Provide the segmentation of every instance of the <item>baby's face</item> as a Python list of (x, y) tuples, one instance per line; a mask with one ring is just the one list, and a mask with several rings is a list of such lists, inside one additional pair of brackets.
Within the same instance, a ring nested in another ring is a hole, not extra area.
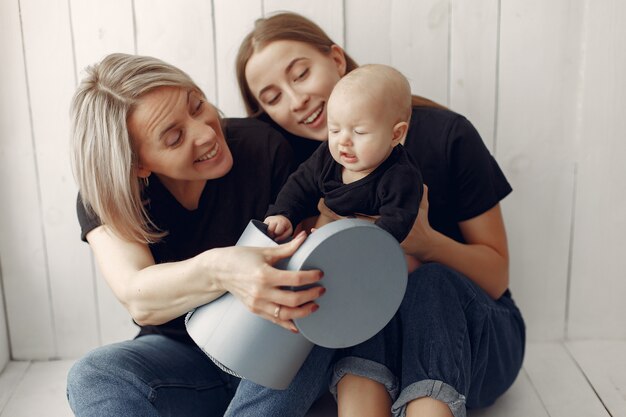
[(392, 140), (393, 136), (394, 119), (389, 110), (380, 105), (381, 101), (378, 101), (367, 94), (360, 93), (353, 90), (334, 91), (329, 100), (327, 109), (328, 113), (329, 149), (334, 159), (348, 170), (366, 175), (375, 170), (391, 153), (393, 146)]

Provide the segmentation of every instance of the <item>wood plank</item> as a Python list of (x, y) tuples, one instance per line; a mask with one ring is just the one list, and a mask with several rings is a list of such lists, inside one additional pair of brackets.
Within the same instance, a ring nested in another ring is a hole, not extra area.
[(503, 203), (511, 256), (511, 288), (527, 322), (529, 340), (558, 340), (563, 338), (566, 307), (569, 249), (574, 179), (574, 152), (572, 141), (576, 117), (575, 92), (576, 86), (577, 58), (573, 50), (579, 44), (574, 29), (580, 22), (580, 11), (569, 1), (561, 0), (549, 2), (539, 1), (516, 0), (501, 3), (498, 121), (496, 156), (515, 191)]
[[(106, 55), (113, 52), (134, 53), (135, 45), (134, 35), (133, 12), (131, 3), (124, 0), (117, 0), (106, 2), (95, 0), (78, 0), (71, 3), (73, 38), (75, 54), (76, 71), (81, 79), (84, 68), (99, 61)], [(128, 328), (132, 326), (128, 314), (114, 297), (103, 277), (95, 273), (95, 263), (92, 268), (93, 274), (89, 277), (85, 276), (84, 279), (91, 279), (95, 281), (95, 287), (93, 292), (79, 295), (91, 301), (96, 308), (98, 323), (98, 344), (110, 343), (128, 338), (136, 332), (129, 332)], [(119, 321), (120, 309), (125, 316), (126, 322)], [(92, 264), (94, 260), (90, 250)], [(74, 239), (80, 239), (77, 234)]]
[(30, 361), (10, 361), (0, 372), (0, 416), (3, 415), (2, 411), (11, 399), (17, 386), (24, 377), (30, 365)]
[[(35, 0), (20, 1), (22, 19), (35, 146), (48, 267), (50, 298), (52, 302), (53, 327), (56, 337), (56, 352), (52, 352), (52, 357), (74, 357), (97, 344), (97, 320), (92, 296), (87, 299), (80, 294), (93, 294), (92, 266), (88, 247), (79, 240), (79, 227), (75, 212), (76, 191), (70, 166), (67, 148), (69, 127), (68, 106), (75, 87), (75, 82), (68, 2), (64, 0), (42, 2)], [(32, 301), (23, 299), (28, 305), (32, 307)], [(33, 345), (32, 340), (23, 342)]]
[(626, 417), (626, 341), (609, 341), (589, 340), (587, 341), (572, 341), (566, 342), (566, 346), (592, 386), (606, 408), (613, 417)]
[(4, 301), (5, 297), (2, 282), (3, 281), (2, 274), (2, 266), (0, 261), (0, 374), (10, 360), (10, 353), (9, 338), (7, 326), (7, 320), (5, 312), (5, 305)]
[(370, 63), (391, 64), (390, 32), (391, 18), (391, 8), (388, 2), (370, 1), (366, 3), (362, 0), (345, 0), (345, 49), (359, 65)]
[(3, 63), (0, 67), (0, 175), (3, 179), (0, 183), (0, 193), (5, 204), (0, 204), (0, 253), (2, 257), (2, 275), (9, 332), (11, 336), (12, 355), (16, 359), (51, 356), (56, 354), (52, 321), (51, 306), (48, 290), (46, 248), (44, 242), (37, 175), (37, 166), (30, 122), (28, 94), (22, 44), (20, 16), (17, 1), (0, 2), (0, 48), (3, 52)]
[(213, 20), (211, 2), (200, 0), (186, 0), (183, 7), (180, 3), (167, 0), (135, 0), (135, 10), (137, 53), (144, 55), (154, 56), (178, 67), (188, 73), (203, 91), (211, 102), (215, 102), (216, 96), (216, 80), (214, 62)]
[(487, 408), (468, 410), (468, 417), (498, 417), (502, 416), (511, 417), (550, 417), (543, 404), (539, 395), (533, 386), (525, 370), (523, 368), (518, 377), (512, 386), (491, 406)]
[(342, 1), (332, 0), (317, 0), (313, 2), (305, 1), (295, 2), (292, 0), (265, 0), (263, 3), (263, 12), (264, 16), (280, 11), (291, 11), (302, 15), (310, 19), (322, 28), (330, 37), (335, 42), (341, 46), (344, 46), (344, 9)]
[(547, 410), (550, 417), (569, 417), (574, 416), (597, 417), (609, 417), (609, 414), (581, 371), (563, 344), (545, 342), (547, 343), (532, 343), (527, 345), (524, 367), (535, 390), (541, 397), (542, 402)]
[(241, 117), (246, 115), (237, 84), (235, 70), (235, 58), (241, 42), (246, 34), (252, 29), (256, 19), (262, 16), (262, 0), (245, 0), (234, 2), (227, 0), (214, 0), (215, 24), (215, 47), (216, 73), (218, 85), (218, 94), (216, 104), (228, 117)]
[(479, 132), (488, 148), (493, 152), (494, 148), (497, 74), (499, 9), (499, 0), (482, 0), (469, 2), (462, 0), (452, 0), (451, 30), (450, 71), (450, 100), (449, 104), (452, 109), (464, 115), (472, 122)]
[(10, 400), (0, 414), (0, 417), (27, 417), (38, 416), (69, 417), (73, 416), (66, 397), (66, 374), (75, 361), (69, 360), (62, 361), (33, 362), (17, 386)]
[(405, 75), (409, 80), (414, 93), (434, 100), (445, 105), (448, 104), (449, 87), (448, 83), (449, 73), (449, 4), (447, 0), (424, 0), (419, 2), (408, 0), (396, 0), (391, 3), (390, 43), (391, 55), (391, 64)]
[(624, 132), (626, 128), (626, 49), (625, 45), (626, 31), (623, 22), (626, 17), (626, 2), (612, 0), (601, 2), (587, 2), (586, 21), (582, 26), (585, 37), (580, 46), (584, 61), (581, 70), (579, 107), (580, 111), (577, 144), (580, 149), (578, 160), (578, 177), (576, 193), (574, 233), (575, 237), (572, 256), (571, 298), (568, 331), (568, 338), (626, 339), (626, 330), (624, 323), (626, 304), (623, 300), (626, 293), (623, 262), (626, 245), (625, 233), (626, 229), (626, 189), (623, 182), (626, 176)]
[(86, 67), (100, 61), (105, 55), (116, 52), (133, 54), (135, 49), (133, 15), (132, 4), (125, 0), (112, 0), (105, 2), (97, 0), (70, 0), (71, 10), (72, 28), (76, 68), (80, 80), (80, 73)]

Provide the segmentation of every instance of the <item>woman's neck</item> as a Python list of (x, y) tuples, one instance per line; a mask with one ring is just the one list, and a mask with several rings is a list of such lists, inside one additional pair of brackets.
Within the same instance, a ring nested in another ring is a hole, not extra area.
[(164, 186), (174, 197), (180, 204), (188, 210), (194, 210), (198, 208), (199, 202), (207, 180), (203, 180), (187, 181), (177, 180), (164, 176), (159, 175), (159, 179)]

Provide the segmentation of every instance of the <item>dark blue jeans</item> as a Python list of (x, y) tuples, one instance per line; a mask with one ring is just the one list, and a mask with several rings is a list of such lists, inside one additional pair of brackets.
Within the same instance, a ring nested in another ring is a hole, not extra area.
[(114, 416), (155, 417), (159, 416), (186, 417), (222, 417), (232, 397), (239, 380), (219, 370), (209, 358), (197, 347), (185, 344), (160, 335), (146, 335), (136, 339), (97, 348), (75, 363), (68, 375), (67, 395), (71, 407), (76, 417), (109, 417)]
[(438, 264), (425, 264), (409, 276), (407, 290), (399, 311), (385, 328), (371, 339), (354, 347), (334, 352), (328, 349), (315, 348), (288, 389), (284, 391), (271, 390), (247, 381), (242, 381), (226, 416), (249, 416), (258, 415), (280, 417), (302, 417), (326, 386), (330, 369), (332, 391), (341, 377), (348, 373), (369, 377), (385, 385), (394, 401), (392, 410), (395, 415), (404, 416), (407, 403), (424, 395), (446, 402), (456, 417), (465, 416), (467, 407), (483, 407), (492, 404), (514, 381), (521, 367), (525, 343), (525, 326), (519, 311), (508, 293), (496, 301), (487, 296), (478, 286), (457, 272)]
[(392, 409), (394, 415), (404, 416), (407, 403), (415, 399), (428, 396), (447, 403), (455, 417), (466, 416), (466, 408), (483, 407), (490, 405), (512, 385), (521, 367), (525, 343), (525, 327), (521, 314), (508, 293), (495, 301), (470, 280), (453, 270), (439, 264), (424, 264), (409, 276), (407, 290), (399, 311), (384, 329), (368, 341), (340, 352), (341, 359), (335, 364), (331, 388), (334, 392), (341, 377), (348, 373), (372, 378), (385, 385), (394, 401)]

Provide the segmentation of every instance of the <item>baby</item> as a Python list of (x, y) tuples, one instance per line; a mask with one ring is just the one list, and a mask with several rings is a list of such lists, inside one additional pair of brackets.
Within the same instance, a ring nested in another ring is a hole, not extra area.
[(409, 119), (411, 114), (411, 93), (408, 81), (400, 72), (386, 65), (365, 65), (350, 72), (337, 83), (327, 103), (329, 141), (320, 145), (313, 155), (292, 174), (267, 212), (265, 221), (270, 235), (280, 241), (290, 236), (295, 228), (303, 219), (317, 214), (318, 201), (322, 197), (326, 206), (340, 216), (376, 216), (375, 224), (390, 233), (401, 243), (407, 236), (416, 218), (423, 190), (421, 173), (402, 145), (407, 133)]

